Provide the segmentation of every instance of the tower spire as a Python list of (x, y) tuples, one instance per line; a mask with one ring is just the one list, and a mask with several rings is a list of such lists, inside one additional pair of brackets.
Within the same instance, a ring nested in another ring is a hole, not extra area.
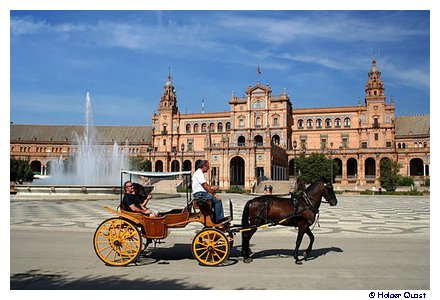
[(372, 63), (370, 70), (368, 74), (369, 78), (368, 78), (365, 90), (366, 94), (365, 98), (365, 102), (367, 105), (367, 102), (372, 101), (385, 101), (386, 97), (385, 98), (384, 92), (385, 90), (384, 85), (380, 77), (381, 77), (381, 73), (377, 66), (377, 62), (375, 58), (374, 60), (373, 58)]

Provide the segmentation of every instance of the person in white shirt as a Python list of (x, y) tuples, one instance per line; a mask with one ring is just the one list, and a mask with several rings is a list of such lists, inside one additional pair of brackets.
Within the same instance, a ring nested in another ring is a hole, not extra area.
[(192, 191), (194, 199), (198, 199), (201, 195), (204, 201), (210, 200), (214, 203), (215, 218), (214, 223), (221, 223), (224, 219), (224, 215), (222, 202), (219, 196), (214, 193), (216, 189), (210, 186), (207, 182), (204, 175), (210, 168), (209, 162), (206, 160), (202, 160), (197, 167), (197, 171), (193, 174), (192, 179)]

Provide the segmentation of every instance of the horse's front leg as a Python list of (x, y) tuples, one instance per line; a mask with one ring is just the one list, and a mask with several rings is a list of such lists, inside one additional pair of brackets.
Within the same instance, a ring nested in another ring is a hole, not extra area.
[(257, 230), (253, 229), (251, 230), (242, 232), (242, 254), (244, 263), (248, 263), (252, 262), (252, 258), (250, 258), (251, 251), (250, 248), (250, 240), (252, 236), (255, 232)]
[(305, 233), (307, 234), (310, 240), (309, 246), (308, 247), (304, 253), (304, 259), (305, 261), (310, 253), (311, 253), (314, 241), (314, 236), (309, 226), (308, 227)]
[(296, 244), (294, 252), (295, 263), (298, 264), (302, 264), (302, 263), (298, 257), (299, 248), (301, 244), (302, 240), (303, 237), (306, 230), (306, 226), (308, 226), (302, 222), (301, 221), (298, 225), (298, 233), (296, 241)]

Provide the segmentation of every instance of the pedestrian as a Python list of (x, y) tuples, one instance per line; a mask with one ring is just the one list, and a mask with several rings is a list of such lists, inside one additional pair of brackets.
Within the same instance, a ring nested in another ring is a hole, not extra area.
[(272, 185), (269, 185), (268, 190), (269, 190), (269, 194), (272, 194), (273, 193), (273, 189)]

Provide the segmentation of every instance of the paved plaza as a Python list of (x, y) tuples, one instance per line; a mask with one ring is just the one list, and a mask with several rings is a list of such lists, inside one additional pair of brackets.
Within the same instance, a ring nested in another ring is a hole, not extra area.
[[(99, 260), (93, 250), (93, 233), (102, 220), (115, 216), (104, 210), (102, 206), (117, 207), (119, 200), (26, 200), (11, 197), (10, 207), (11, 249), (11, 289), (182, 289), (225, 289), (240, 290), (247, 289), (316, 290), (430, 290), (430, 201), (429, 197), (349, 196), (338, 195), (338, 207), (321, 204), (319, 223), (314, 225), (315, 243), (309, 260), (300, 266), (295, 265), (292, 255), (296, 229), (280, 226), (259, 230), (250, 242), (254, 260), (251, 264), (243, 263), (241, 257), (241, 237), (237, 233), (229, 259), (223, 266), (213, 267), (201, 267), (191, 255), (191, 243), (196, 231), (201, 228), (200, 224), (190, 224), (182, 229), (173, 229), (169, 236), (146, 256), (142, 256), (137, 263), (124, 267), (108, 267)], [(151, 202), (151, 206), (163, 211), (186, 206), (186, 197), (163, 198), (157, 197)], [(239, 224), (243, 207), (252, 195), (222, 194), (224, 200), (232, 199), (234, 207), (234, 224)], [(307, 246), (309, 238), (305, 237), (301, 249)], [(369, 297), (366, 291), (363, 298)]]
[[(348, 196), (338, 195), (339, 204), (335, 207), (331, 207), (327, 204), (322, 204), (320, 208), (319, 224), (315, 223), (313, 231), (319, 235), (343, 235), (354, 236), (361, 235), (365, 237), (377, 235), (390, 237), (398, 237), (402, 235), (413, 234), (422, 236), (429, 235), (430, 202), (428, 197), (394, 196)], [(11, 203), (11, 229), (19, 229), (38, 228), (50, 230), (81, 231), (94, 231), (99, 224), (107, 218), (115, 216), (103, 209), (104, 205), (114, 209), (118, 206), (119, 200), (96, 200), (92, 201), (70, 200), (18, 200), (13, 197)], [(228, 200), (231, 199), (233, 206), (233, 224), (240, 224), (242, 211), (245, 204), (253, 196), (237, 194), (222, 194), (223, 203), (226, 215), (229, 214)], [(149, 204), (160, 211), (165, 211), (186, 206), (186, 198), (183, 193), (181, 197), (163, 198), (159, 196), (152, 200)], [(184, 229), (172, 229), (175, 234), (183, 233), (194, 234), (194, 231), (201, 228), (200, 223), (188, 224)], [(280, 233), (292, 232), (293, 228), (278, 226), (262, 230)]]

